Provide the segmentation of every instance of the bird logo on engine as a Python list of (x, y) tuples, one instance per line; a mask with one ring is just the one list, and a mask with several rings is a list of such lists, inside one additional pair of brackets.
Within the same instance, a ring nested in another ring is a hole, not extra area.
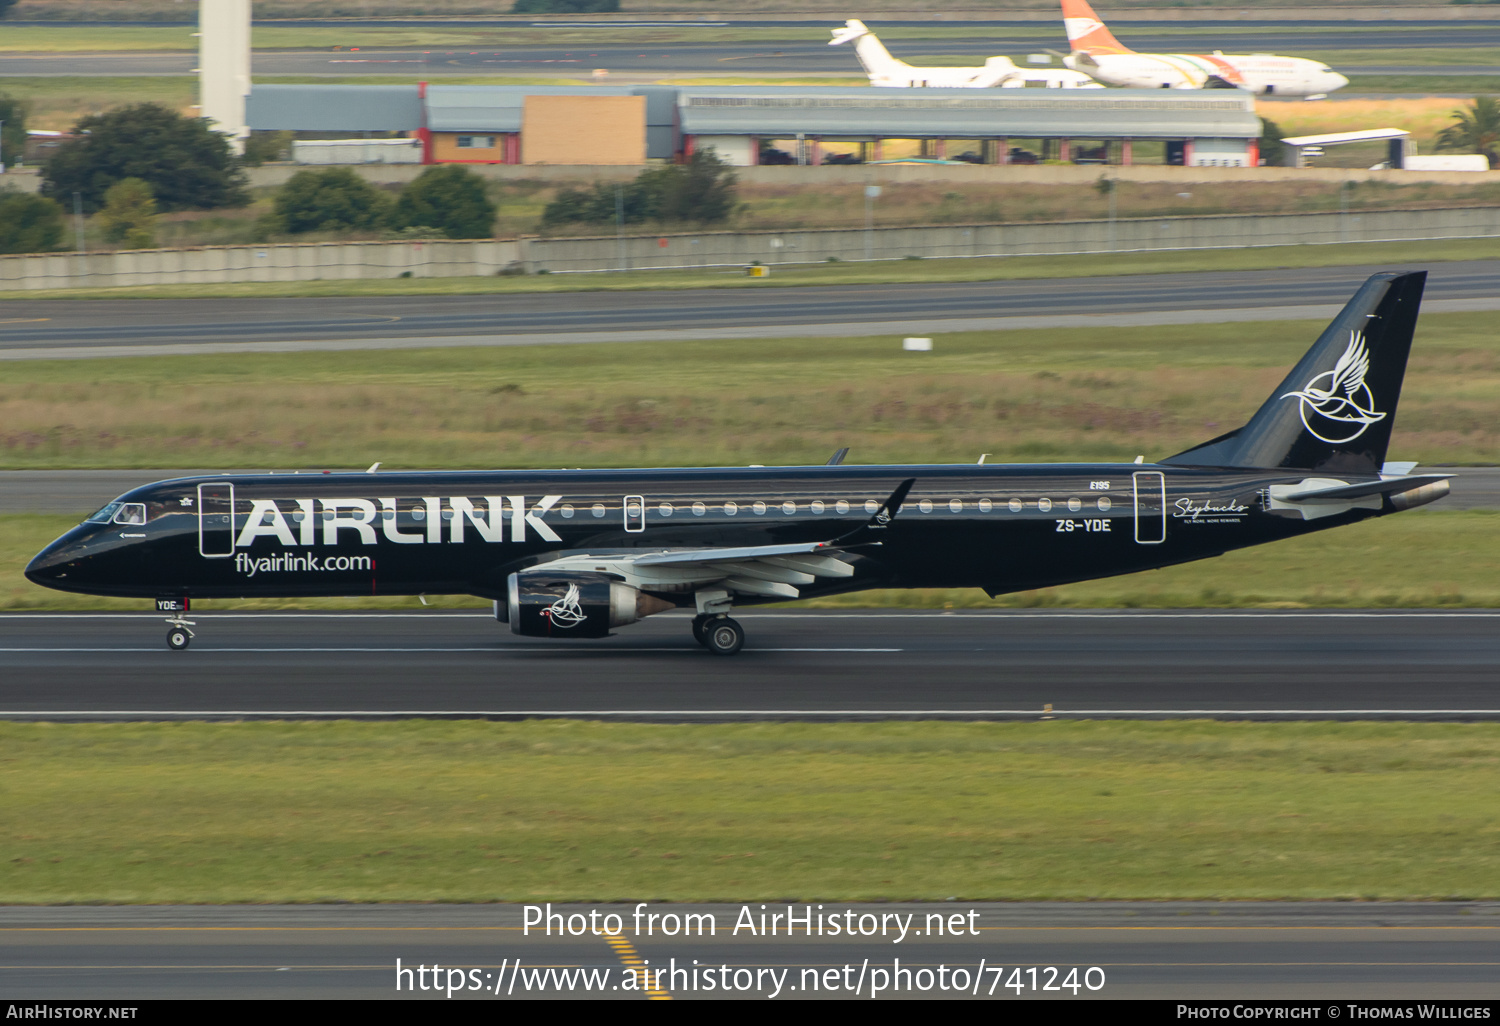
[(560, 629), (573, 628), (587, 619), (587, 614), (582, 608), (580, 602), (580, 590), (577, 584), (569, 584), (563, 597), (557, 600), (541, 612), (542, 616), (548, 619), (551, 625)]

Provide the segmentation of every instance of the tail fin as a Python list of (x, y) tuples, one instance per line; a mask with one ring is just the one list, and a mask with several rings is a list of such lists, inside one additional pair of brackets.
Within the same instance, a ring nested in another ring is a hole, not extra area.
[(1086, 0), (1061, 0), (1064, 25), (1071, 49), (1075, 52), (1081, 51), (1094, 56), (1113, 54), (1127, 54), (1135, 52), (1121, 45), (1099, 18)]
[(1159, 462), (1166, 464), (1229, 467), (1292, 468), (1351, 474), (1379, 472), (1385, 459), (1426, 277), (1425, 272), (1382, 272), (1369, 278), (1245, 427)]
[(860, 20), (847, 20), (844, 28), (831, 30), (833, 37), (828, 45), (832, 46), (854, 41), (858, 59), (869, 74), (884, 75), (899, 67), (905, 67), (904, 63), (894, 58), (874, 34)]

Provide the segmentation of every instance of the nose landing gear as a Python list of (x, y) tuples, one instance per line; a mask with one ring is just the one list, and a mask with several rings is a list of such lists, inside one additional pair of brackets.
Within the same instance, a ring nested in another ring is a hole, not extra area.
[(167, 638), (168, 647), (179, 652), (188, 648), (191, 640), (195, 635), (191, 628), (195, 623), (179, 616), (167, 618), (167, 623), (171, 626)]

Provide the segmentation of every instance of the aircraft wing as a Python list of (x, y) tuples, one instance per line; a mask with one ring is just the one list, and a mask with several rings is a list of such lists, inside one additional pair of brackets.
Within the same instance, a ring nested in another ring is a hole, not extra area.
[(660, 593), (695, 592), (712, 585), (733, 594), (792, 599), (800, 597), (799, 586), (810, 584), (820, 577), (843, 578), (854, 576), (855, 567), (837, 556), (848, 548), (877, 543), (881, 532), (891, 523), (916, 479), (904, 480), (864, 525), (829, 541), (753, 546), (649, 550), (621, 553), (569, 554), (543, 564), (538, 569), (560, 572), (608, 573), (641, 590)]
[(855, 567), (833, 555), (841, 550), (827, 543), (816, 543), (725, 548), (667, 550), (636, 553), (599, 555), (571, 555), (542, 565), (544, 570), (601, 572), (620, 577), (625, 583), (645, 591), (674, 593), (696, 591), (712, 585), (735, 594), (794, 599), (800, 596), (799, 586), (812, 583), (819, 577), (841, 578), (854, 576)]

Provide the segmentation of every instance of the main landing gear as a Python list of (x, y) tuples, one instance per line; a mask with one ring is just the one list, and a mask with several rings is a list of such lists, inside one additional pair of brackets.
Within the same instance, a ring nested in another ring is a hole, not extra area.
[(741, 650), (745, 640), (745, 631), (737, 621), (725, 615), (700, 615), (693, 618), (692, 629), (694, 638), (710, 652), (720, 656), (732, 656)]

